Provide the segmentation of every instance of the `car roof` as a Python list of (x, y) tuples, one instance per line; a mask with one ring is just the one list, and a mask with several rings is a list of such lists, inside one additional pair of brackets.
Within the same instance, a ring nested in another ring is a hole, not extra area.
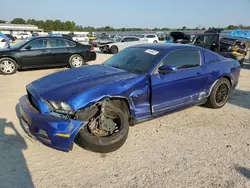
[(217, 33), (197, 33), (192, 35), (198, 36), (202, 36), (215, 35), (220, 35)]
[(55, 38), (62, 39), (66, 39), (71, 40), (69, 38), (61, 36), (53, 36), (47, 35), (45, 36), (32, 36), (32, 39), (45, 38)]
[(165, 51), (172, 48), (177, 49), (187, 48), (202, 49), (202, 48), (197, 46), (185, 44), (168, 43), (149, 43), (145, 44), (140, 44), (132, 46), (130, 47), (140, 48), (144, 48), (163, 50)]

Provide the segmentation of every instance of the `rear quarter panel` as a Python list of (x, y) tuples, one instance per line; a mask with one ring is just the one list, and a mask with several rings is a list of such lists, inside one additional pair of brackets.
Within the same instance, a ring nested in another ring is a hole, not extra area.
[[(212, 52), (204, 50), (203, 52), (204, 56), (204, 74), (206, 74), (207, 78), (207, 89), (209, 90), (220, 78), (225, 77), (229, 79), (233, 88), (238, 84), (238, 81), (240, 73), (241, 68), (239, 62), (236, 60), (230, 58), (226, 58)], [(217, 56), (217, 59), (214, 59), (215, 56)]]

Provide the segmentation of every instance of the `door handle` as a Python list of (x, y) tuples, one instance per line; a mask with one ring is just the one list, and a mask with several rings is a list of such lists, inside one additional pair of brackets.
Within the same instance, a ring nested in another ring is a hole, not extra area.
[(41, 50), (42, 54), (43, 53), (47, 52), (47, 50)]

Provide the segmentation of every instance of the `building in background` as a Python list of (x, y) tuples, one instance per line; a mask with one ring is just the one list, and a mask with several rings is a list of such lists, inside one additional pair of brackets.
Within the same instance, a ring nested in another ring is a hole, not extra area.
[(4, 33), (5, 34), (10, 34), (14, 35), (24, 33), (31, 34), (35, 32), (43, 32), (43, 29), (39, 29), (38, 27), (34, 25), (22, 24), (0, 24), (0, 32)]

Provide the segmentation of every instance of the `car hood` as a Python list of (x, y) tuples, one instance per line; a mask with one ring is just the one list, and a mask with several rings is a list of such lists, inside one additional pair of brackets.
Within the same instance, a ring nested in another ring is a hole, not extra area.
[(100, 40), (99, 45), (105, 45), (113, 43), (115, 43), (115, 41), (101, 41)]
[(55, 73), (39, 79), (33, 82), (26, 87), (32, 94), (37, 95), (42, 98), (47, 100), (62, 101), (67, 101), (73, 96), (96, 87), (104, 85), (109, 83), (116, 82), (138, 76), (123, 70), (103, 65), (90, 65), (80, 68), (72, 69)]
[(17, 49), (10, 48), (6, 48), (8, 47), (0, 49), (0, 54), (5, 54), (9, 52), (15, 51)]

